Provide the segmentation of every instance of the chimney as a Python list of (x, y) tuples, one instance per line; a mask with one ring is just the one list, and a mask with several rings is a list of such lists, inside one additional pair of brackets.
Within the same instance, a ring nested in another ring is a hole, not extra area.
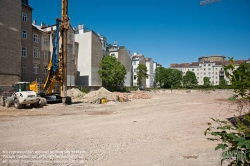
[(36, 20), (33, 20), (33, 24), (36, 25)]

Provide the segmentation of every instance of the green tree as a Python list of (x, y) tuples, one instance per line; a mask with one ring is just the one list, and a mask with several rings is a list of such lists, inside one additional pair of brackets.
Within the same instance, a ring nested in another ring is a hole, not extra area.
[(208, 140), (221, 142), (216, 146), (215, 150), (222, 149), (223, 153), (222, 154), (224, 158), (222, 158), (221, 163), (222, 164), (224, 160), (228, 160), (230, 162), (229, 165), (246, 166), (250, 165), (250, 128), (249, 123), (250, 125), (250, 107), (248, 103), (250, 102), (250, 64), (242, 63), (236, 70), (234, 63), (233, 58), (230, 59), (231, 64), (224, 67), (226, 75), (230, 80), (236, 94), (228, 99), (236, 101), (234, 103), (238, 104), (237, 108), (239, 109), (235, 112), (234, 121), (234, 126), (227, 121), (223, 121), (216, 119), (211, 118), (215, 123), (216, 121), (216, 126), (212, 125), (212, 123), (208, 123), (209, 127), (205, 130), (204, 134), (213, 136), (213, 138), (208, 138)]
[(142, 85), (142, 81), (144, 78), (148, 78), (147, 69), (146, 65), (142, 64), (139, 64), (136, 70), (137, 79), (137, 83), (139, 87)]
[(155, 70), (155, 81), (156, 85), (159, 85), (161, 87), (163, 85), (164, 79), (164, 72), (165, 68), (161, 66), (159, 68), (158, 66)]
[(226, 84), (227, 86), (227, 82), (223, 77), (221, 80), (220, 78), (219, 85), (220, 87), (225, 88)]
[(104, 56), (101, 62), (100, 63), (100, 68), (98, 72), (105, 84), (107, 89), (111, 91), (117, 90), (118, 86), (122, 86), (123, 85), (126, 73), (127, 73), (124, 65), (121, 64), (115, 57), (109, 56)]
[(198, 81), (197, 81), (195, 73), (191, 71), (186, 71), (188, 72), (184, 75), (186, 76), (183, 76), (183, 86), (187, 88), (192, 88), (198, 84)]
[(170, 73), (169, 71), (169, 75), (168, 79), (169, 78), (168, 82), (168, 86), (171, 88), (177, 88), (181, 86), (182, 78), (182, 71), (181, 71), (177, 69), (169, 69)]
[(168, 68), (160, 67), (159, 66), (156, 70), (155, 79), (157, 83), (159, 83), (160, 86), (166, 88), (176, 88), (181, 86), (182, 76), (182, 72), (180, 70)]
[(206, 87), (210, 87), (211, 83), (209, 78), (208, 77), (204, 77), (203, 80), (203, 86)]

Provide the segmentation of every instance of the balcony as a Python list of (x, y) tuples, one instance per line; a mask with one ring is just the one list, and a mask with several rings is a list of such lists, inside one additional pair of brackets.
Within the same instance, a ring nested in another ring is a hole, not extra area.
[(222, 70), (220, 71), (219, 72), (219, 76), (224, 76), (224, 71)]

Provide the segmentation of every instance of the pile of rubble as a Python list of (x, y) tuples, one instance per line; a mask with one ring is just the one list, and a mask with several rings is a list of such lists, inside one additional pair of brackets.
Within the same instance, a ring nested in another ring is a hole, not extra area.
[(149, 95), (141, 91), (137, 91), (132, 93), (128, 93), (114, 92), (113, 93), (102, 87), (100, 89), (96, 91), (92, 91), (87, 94), (83, 93), (79, 90), (74, 88), (67, 91), (67, 94), (73, 98), (73, 99), (75, 98), (79, 99), (83, 102), (95, 104), (100, 104), (102, 99), (105, 100), (105, 103), (112, 102), (126, 102), (135, 99), (149, 99), (150, 97)]
[(75, 98), (83, 98), (86, 94), (82, 92), (77, 88), (71, 88), (73, 89), (68, 89), (67, 91), (67, 95), (74, 99)]

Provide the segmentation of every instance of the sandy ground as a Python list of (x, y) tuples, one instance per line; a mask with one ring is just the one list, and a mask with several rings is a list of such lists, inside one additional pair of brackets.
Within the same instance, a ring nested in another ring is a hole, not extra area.
[[(16, 158), (15, 162), (19, 161), (21, 165), (28, 165), (24, 160), (28, 154), (37, 154), (41, 158), (41, 153), (44, 153), (44, 158), (36, 163), (32, 160), (30, 160), (31, 165), (53, 165), (56, 161), (54, 154), (59, 154), (57, 159), (65, 162), (60, 165), (75, 165), (114, 166), (118, 165), (125, 166), (176, 166), (180, 165), (191, 166), (212, 166), (219, 165), (220, 161), (220, 151), (214, 151), (216, 143), (207, 141), (203, 131), (207, 128), (206, 122), (211, 121), (209, 117), (224, 119), (231, 116), (229, 109), (233, 109), (227, 98), (232, 96), (232, 92), (216, 92), (213, 91), (209, 93), (201, 92), (181, 94), (166, 94), (150, 93), (151, 99), (140, 99), (131, 101), (126, 103), (92, 104), (76, 102), (71, 105), (65, 106), (61, 104), (54, 104), (46, 106), (42, 108), (28, 108), (17, 110), (14, 107), (10, 108), (0, 107), (0, 151), (2, 154), (0, 157), (0, 165), (6, 165)], [(18, 157), (18, 153), (23, 154), (23, 160)], [(68, 161), (70, 157), (75, 160)], [(65, 155), (69, 157), (63, 158)]]

